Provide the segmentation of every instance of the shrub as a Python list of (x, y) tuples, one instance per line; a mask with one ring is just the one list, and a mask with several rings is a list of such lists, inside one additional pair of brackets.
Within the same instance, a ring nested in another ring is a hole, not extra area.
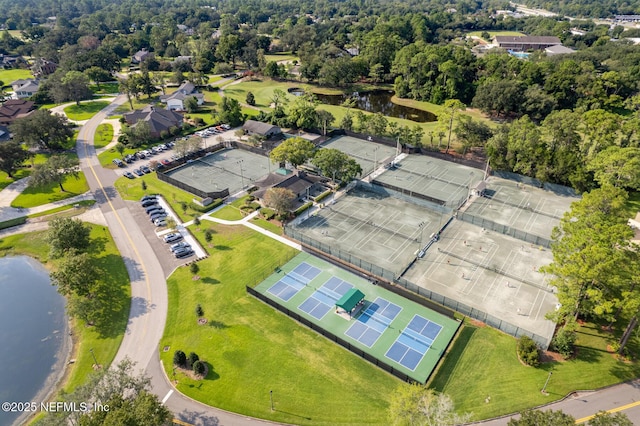
[(199, 267), (197, 263), (192, 263), (190, 266), (190, 272), (194, 275), (196, 275), (198, 273), (199, 269)]
[(276, 214), (274, 210), (272, 209), (267, 208), (263, 208), (261, 209), (260, 210), (260, 214), (267, 220), (268, 220), (272, 219), (275, 215)]
[(188, 357), (189, 363), (193, 366), (198, 360), (199, 362), (199, 356), (194, 352), (190, 352), (189, 356)]
[(530, 366), (537, 366), (539, 363), (539, 349), (535, 342), (529, 337), (524, 334), (518, 341), (517, 348), (517, 352), (520, 359), (526, 364)]
[(186, 365), (186, 360), (187, 360), (186, 356), (184, 352), (180, 350), (176, 350), (174, 354), (173, 360), (173, 364), (178, 366), (183, 367)]
[(551, 349), (559, 353), (565, 358), (570, 357), (574, 352), (574, 345), (577, 337), (576, 332), (562, 328), (556, 333), (551, 343)]
[(249, 91), (246, 95), (246, 103), (252, 106), (256, 105), (255, 104), (255, 97), (253, 93)]
[(297, 209), (295, 210), (294, 215), (297, 216), (298, 216), (305, 211), (310, 208), (313, 204), (313, 202), (308, 202), (306, 203)]
[(141, 187), (143, 191), (146, 191), (147, 187), (147, 185), (145, 181), (143, 179), (141, 182)]
[(195, 311), (197, 316), (200, 317), (202, 317), (204, 314), (203, 308), (202, 308), (200, 304), (199, 303), (196, 307)]
[(319, 202), (331, 194), (333, 192), (330, 190), (328, 190), (323, 193), (319, 195), (315, 198), (315, 202)]
[(204, 234), (205, 240), (208, 243), (210, 243), (212, 239), (212, 234), (210, 230), (206, 230)]
[(201, 223), (200, 219), (196, 216), (193, 221), (193, 223), (195, 226), (199, 226)]
[(204, 375), (205, 371), (206, 368), (204, 363), (203, 362), (198, 360), (193, 365), (193, 370), (195, 374), (200, 375)]

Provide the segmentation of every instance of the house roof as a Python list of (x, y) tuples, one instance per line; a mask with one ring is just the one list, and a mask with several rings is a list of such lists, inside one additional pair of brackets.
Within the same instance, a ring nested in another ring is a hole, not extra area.
[(185, 82), (179, 86), (177, 90), (173, 93), (168, 95), (161, 95), (159, 99), (163, 102), (167, 102), (169, 100), (175, 99), (179, 100), (183, 100), (190, 96), (194, 96), (197, 98), (203, 98), (203, 94), (196, 92), (196, 88), (194, 84), (190, 82)]
[(570, 48), (566, 47), (562, 45), (556, 45), (545, 48), (545, 52), (547, 53), (554, 54), (571, 54), (576, 52), (576, 51)]
[(495, 36), (495, 41), (499, 44), (503, 43), (518, 44), (561, 44), (560, 38), (553, 36)]
[(359, 290), (355, 288), (352, 288), (346, 293), (336, 302), (335, 306), (339, 307), (343, 309), (348, 312), (349, 312), (361, 301), (365, 298), (365, 295)]
[(269, 133), (281, 133), (281, 129), (277, 126), (271, 124), (253, 120), (247, 120), (243, 126), (243, 130), (258, 134), (265, 135)]
[(134, 111), (124, 115), (125, 119), (130, 125), (134, 125), (140, 121), (144, 121), (148, 122), (152, 133), (158, 134), (180, 124), (183, 118), (182, 115), (174, 111), (155, 107), (153, 106), (148, 106), (143, 109)]
[(22, 99), (13, 99), (5, 102), (0, 108), (0, 123), (7, 125), (12, 123), (15, 119), (27, 116), (36, 109), (34, 102)]

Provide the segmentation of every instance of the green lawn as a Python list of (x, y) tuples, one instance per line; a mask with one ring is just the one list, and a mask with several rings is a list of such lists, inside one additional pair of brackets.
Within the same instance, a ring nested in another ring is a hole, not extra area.
[(61, 191), (58, 184), (53, 184), (32, 188), (28, 187), (10, 203), (12, 207), (27, 208), (38, 206), (56, 201), (62, 200), (83, 194), (89, 190), (89, 186), (83, 173), (81, 171), (77, 179), (71, 176), (67, 176), (62, 184), (66, 192)]
[(93, 144), (96, 149), (104, 147), (112, 141), (113, 137), (114, 130), (112, 125), (108, 123), (101, 123), (97, 128), (94, 137), (94, 142)]
[(90, 101), (88, 102), (80, 103), (80, 105), (73, 104), (63, 109), (65, 113), (70, 120), (79, 121), (87, 120), (91, 118), (101, 110), (110, 104), (106, 101)]
[(276, 224), (259, 217), (256, 217), (251, 221), (255, 224), (277, 235), (282, 235), (283, 233), (282, 227)]
[[(93, 247), (98, 247), (100, 252), (96, 254), (96, 262), (105, 272), (105, 279), (108, 279), (113, 291), (113, 317), (109, 328), (99, 331), (95, 329), (77, 321), (72, 321), (74, 346), (74, 352), (71, 357), (76, 360), (69, 368), (63, 387), (66, 392), (70, 392), (85, 380), (88, 373), (92, 371), (93, 360), (88, 348), (93, 348), (98, 362), (106, 366), (111, 363), (121, 343), (128, 319), (130, 300), (130, 289), (128, 275), (123, 261), (109, 232), (101, 226), (88, 224), (91, 228), (91, 238), (94, 243)], [(44, 239), (46, 232), (36, 232), (3, 237), (0, 241), (0, 250), (3, 256), (18, 255), (27, 255), (37, 259), (50, 269), (55, 265), (55, 261), (49, 259), (49, 248)]]
[(0, 70), (0, 79), (5, 85), (9, 85), (14, 81), (22, 79), (34, 78), (30, 70), (28, 69), (8, 69), (4, 70)]
[[(578, 332), (578, 354), (575, 359), (562, 362), (551, 362), (542, 364), (538, 368), (528, 367), (520, 363), (516, 355), (516, 339), (489, 327), (477, 327), (466, 324), (430, 385), (435, 389), (451, 396), (455, 403), (456, 411), (472, 413), (474, 420), (484, 419), (533, 407), (562, 398), (574, 390), (594, 389), (639, 377), (640, 369), (638, 363), (625, 363), (617, 360), (605, 349), (610, 336), (591, 324), (584, 325)], [(554, 373), (547, 386), (548, 397), (540, 393), (550, 371)], [(485, 401), (490, 396), (490, 402)]]
[[(321, 425), (326, 424), (388, 424), (387, 411), (389, 397), (402, 383), (376, 367), (246, 294), (245, 284), (261, 279), (297, 252), (247, 228), (239, 226), (206, 225), (203, 220), (202, 230), (193, 234), (201, 240), (205, 226), (212, 228), (214, 248), (210, 249), (210, 257), (198, 263), (200, 280), (194, 281), (188, 267), (179, 268), (168, 280), (169, 310), (165, 332), (159, 348), (169, 347), (168, 352), (161, 351), (161, 359), (169, 377), (173, 378), (172, 358), (174, 351), (195, 352), (211, 367), (208, 376), (202, 381), (193, 380), (181, 372), (176, 373), (177, 389), (192, 398), (223, 409), (284, 423)], [(197, 304), (201, 304), (207, 324), (199, 325), (194, 311)], [(273, 391), (274, 411), (270, 410), (269, 391)]]
[(119, 84), (114, 82), (108, 83), (100, 83), (99, 89), (96, 84), (90, 85), (90, 89), (93, 93), (98, 95), (103, 94), (115, 94), (119, 93)]
[[(197, 211), (188, 207), (186, 213), (182, 210), (181, 205), (184, 201), (188, 206), (196, 196), (159, 180), (154, 172), (132, 180), (122, 177), (117, 180), (114, 185), (123, 198), (129, 200), (138, 200), (145, 194), (161, 194), (180, 218), (183, 221), (189, 221), (193, 219), (194, 215), (201, 216), (202, 212)], [(146, 191), (142, 189), (142, 180), (146, 183), (147, 187)]]
[(626, 204), (627, 214), (628, 218), (635, 218), (636, 214), (640, 213), (640, 192), (630, 192), (628, 200)]
[(264, 55), (264, 58), (266, 62), (273, 61), (277, 62), (282, 61), (293, 61), (295, 60), (299, 62), (300, 61), (299, 57), (298, 57), (294, 55), (289, 52), (282, 52), (284, 53), (268, 54)]

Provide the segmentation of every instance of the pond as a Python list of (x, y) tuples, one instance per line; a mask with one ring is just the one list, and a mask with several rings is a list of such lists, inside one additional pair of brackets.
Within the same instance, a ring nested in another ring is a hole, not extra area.
[[(0, 343), (0, 402), (35, 402), (39, 404), (46, 397), (45, 393), (54, 386), (63, 371), (68, 349), (69, 340), (65, 307), (65, 300), (51, 284), (48, 271), (37, 261), (28, 257), (21, 256), (0, 258)], [(3, 412), (0, 412), (0, 425), (8, 425), (18, 421), (20, 412)]]
[[(322, 103), (332, 105), (342, 105), (347, 99), (352, 98), (356, 101), (355, 108), (369, 112), (375, 113), (379, 112), (386, 116), (406, 119), (418, 122), (433, 122), (437, 120), (436, 116), (430, 112), (393, 103), (391, 100), (395, 92), (388, 90), (377, 90), (368, 92), (355, 92), (349, 95), (344, 94), (336, 95), (313, 94)], [(288, 91), (297, 96), (304, 93), (301, 89), (293, 88)]]

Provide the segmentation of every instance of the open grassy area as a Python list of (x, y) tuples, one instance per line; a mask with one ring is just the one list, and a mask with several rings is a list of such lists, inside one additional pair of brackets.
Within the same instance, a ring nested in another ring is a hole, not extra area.
[(64, 108), (64, 112), (70, 120), (79, 121), (87, 120), (91, 118), (101, 110), (110, 104), (106, 101), (90, 101), (88, 102), (81, 103), (78, 105), (74, 104)]
[(0, 81), (4, 82), (5, 85), (11, 85), (9, 84), (16, 80), (23, 79), (34, 78), (33, 75), (29, 69), (7, 69), (3, 70), (0, 70)]
[(108, 144), (112, 141), (113, 137), (114, 130), (112, 125), (108, 123), (101, 123), (97, 128), (94, 137), (94, 148), (99, 149), (97, 148), (102, 148)]
[[(162, 194), (175, 212), (180, 217), (182, 221), (188, 221), (193, 219), (194, 215), (201, 216), (202, 212), (197, 211), (188, 207), (186, 213), (182, 210), (181, 205), (184, 201), (188, 206), (196, 196), (159, 180), (154, 172), (132, 180), (122, 177), (117, 180), (114, 185), (124, 199), (131, 200), (138, 200), (145, 194)], [(142, 181), (146, 182), (147, 187), (146, 191), (142, 189)]]
[(627, 214), (627, 218), (635, 218), (636, 214), (640, 212), (640, 192), (630, 192), (628, 200), (626, 204)]
[(28, 208), (38, 206), (49, 203), (62, 200), (83, 194), (89, 190), (88, 184), (84, 175), (81, 171), (77, 179), (71, 176), (67, 176), (62, 184), (66, 192), (61, 191), (58, 184), (52, 184), (36, 187), (28, 187), (12, 201), (11, 206), (18, 208)]
[(270, 61), (280, 62), (281, 61), (300, 61), (299, 57), (295, 55), (291, 54), (291, 52), (281, 52), (283, 53), (279, 53), (265, 54), (264, 57), (265, 61), (269, 62)]
[[(369, 424), (388, 424), (387, 410), (389, 397), (402, 383), (381, 370), (246, 294), (245, 285), (260, 279), (297, 252), (246, 227), (211, 224), (214, 246), (206, 260), (198, 262), (200, 280), (193, 280), (188, 267), (179, 268), (168, 280), (169, 310), (165, 332), (159, 348), (170, 347), (167, 352), (161, 351), (161, 359), (169, 378), (173, 375), (172, 359), (174, 351), (196, 352), (210, 369), (206, 379), (199, 381), (192, 379), (180, 371), (176, 372), (177, 388), (190, 397), (223, 409), (290, 424)], [(198, 325), (195, 311), (196, 304), (201, 304), (208, 324)], [(270, 410), (269, 393), (272, 389), (275, 412)], [(195, 232), (196, 237), (203, 241), (201, 232)]]
[[(123, 261), (109, 232), (101, 226), (89, 224), (91, 228), (91, 238), (97, 251), (95, 260), (99, 267), (105, 271), (105, 279), (109, 280), (110, 286), (113, 290), (112, 298), (113, 302), (113, 315), (108, 327), (100, 331), (74, 320), (72, 323), (75, 346), (72, 357), (76, 362), (70, 366), (62, 388), (67, 392), (71, 391), (85, 380), (86, 376), (92, 371), (93, 360), (88, 348), (93, 348), (98, 362), (106, 366), (111, 363), (119, 347), (123, 337), (128, 318), (130, 299), (130, 291), (128, 275)], [(0, 254), (4, 256), (17, 255), (26, 255), (36, 258), (48, 268), (52, 268), (56, 262), (49, 259), (49, 247), (44, 240), (46, 232), (35, 232), (4, 237), (0, 241)]]
[(95, 84), (90, 85), (90, 89), (94, 94), (98, 95), (111, 94), (115, 94), (119, 93), (119, 84), (116, 82), (108, 82), (106, 83), (100, 83), (99, 87)]
[(252, 224), (253, 223), (277, 235), (282, 235), (283, 233), (282, 227), (281, 227), (276, 224), (259, 217), (257, 217), (252, 220)]
[[(63, 205), (43, 212), (28, 215), (28, 218), (36, 218), (45, 216), (60, 217), (69, 217), (76, 216), (83, 213), (88, 210), (88, 208), (94, 205), (96, 201), (94, 200), (83, 200), (76, 203)], [(51, 218), (47, 218), (48, 221)]]
[[(516, 339), (489, 327), (479, 327), (466, 324), (430, 385), (435, 389), (451, 396), (455, 403), (456, 411), (472, 413), (474, 420), (484, 419), (529, 408), (560, 399), (574, 390), (594, 389), (638, 377), (640, 370), (638, 363), (626, 363), (618, 360), (605, 350), (610, 337), (592, 324), (587, 324), (578, 331), (578, 356), (570, 361), (544, 363), (536, 368), (525, 366), (519, 362), (516, 353)], [(548, 397), (540, 393), (550, 371), (554, 373), (547, 386)], [(487, 396), (491, 397), (490, 402), (486, 403)]]

